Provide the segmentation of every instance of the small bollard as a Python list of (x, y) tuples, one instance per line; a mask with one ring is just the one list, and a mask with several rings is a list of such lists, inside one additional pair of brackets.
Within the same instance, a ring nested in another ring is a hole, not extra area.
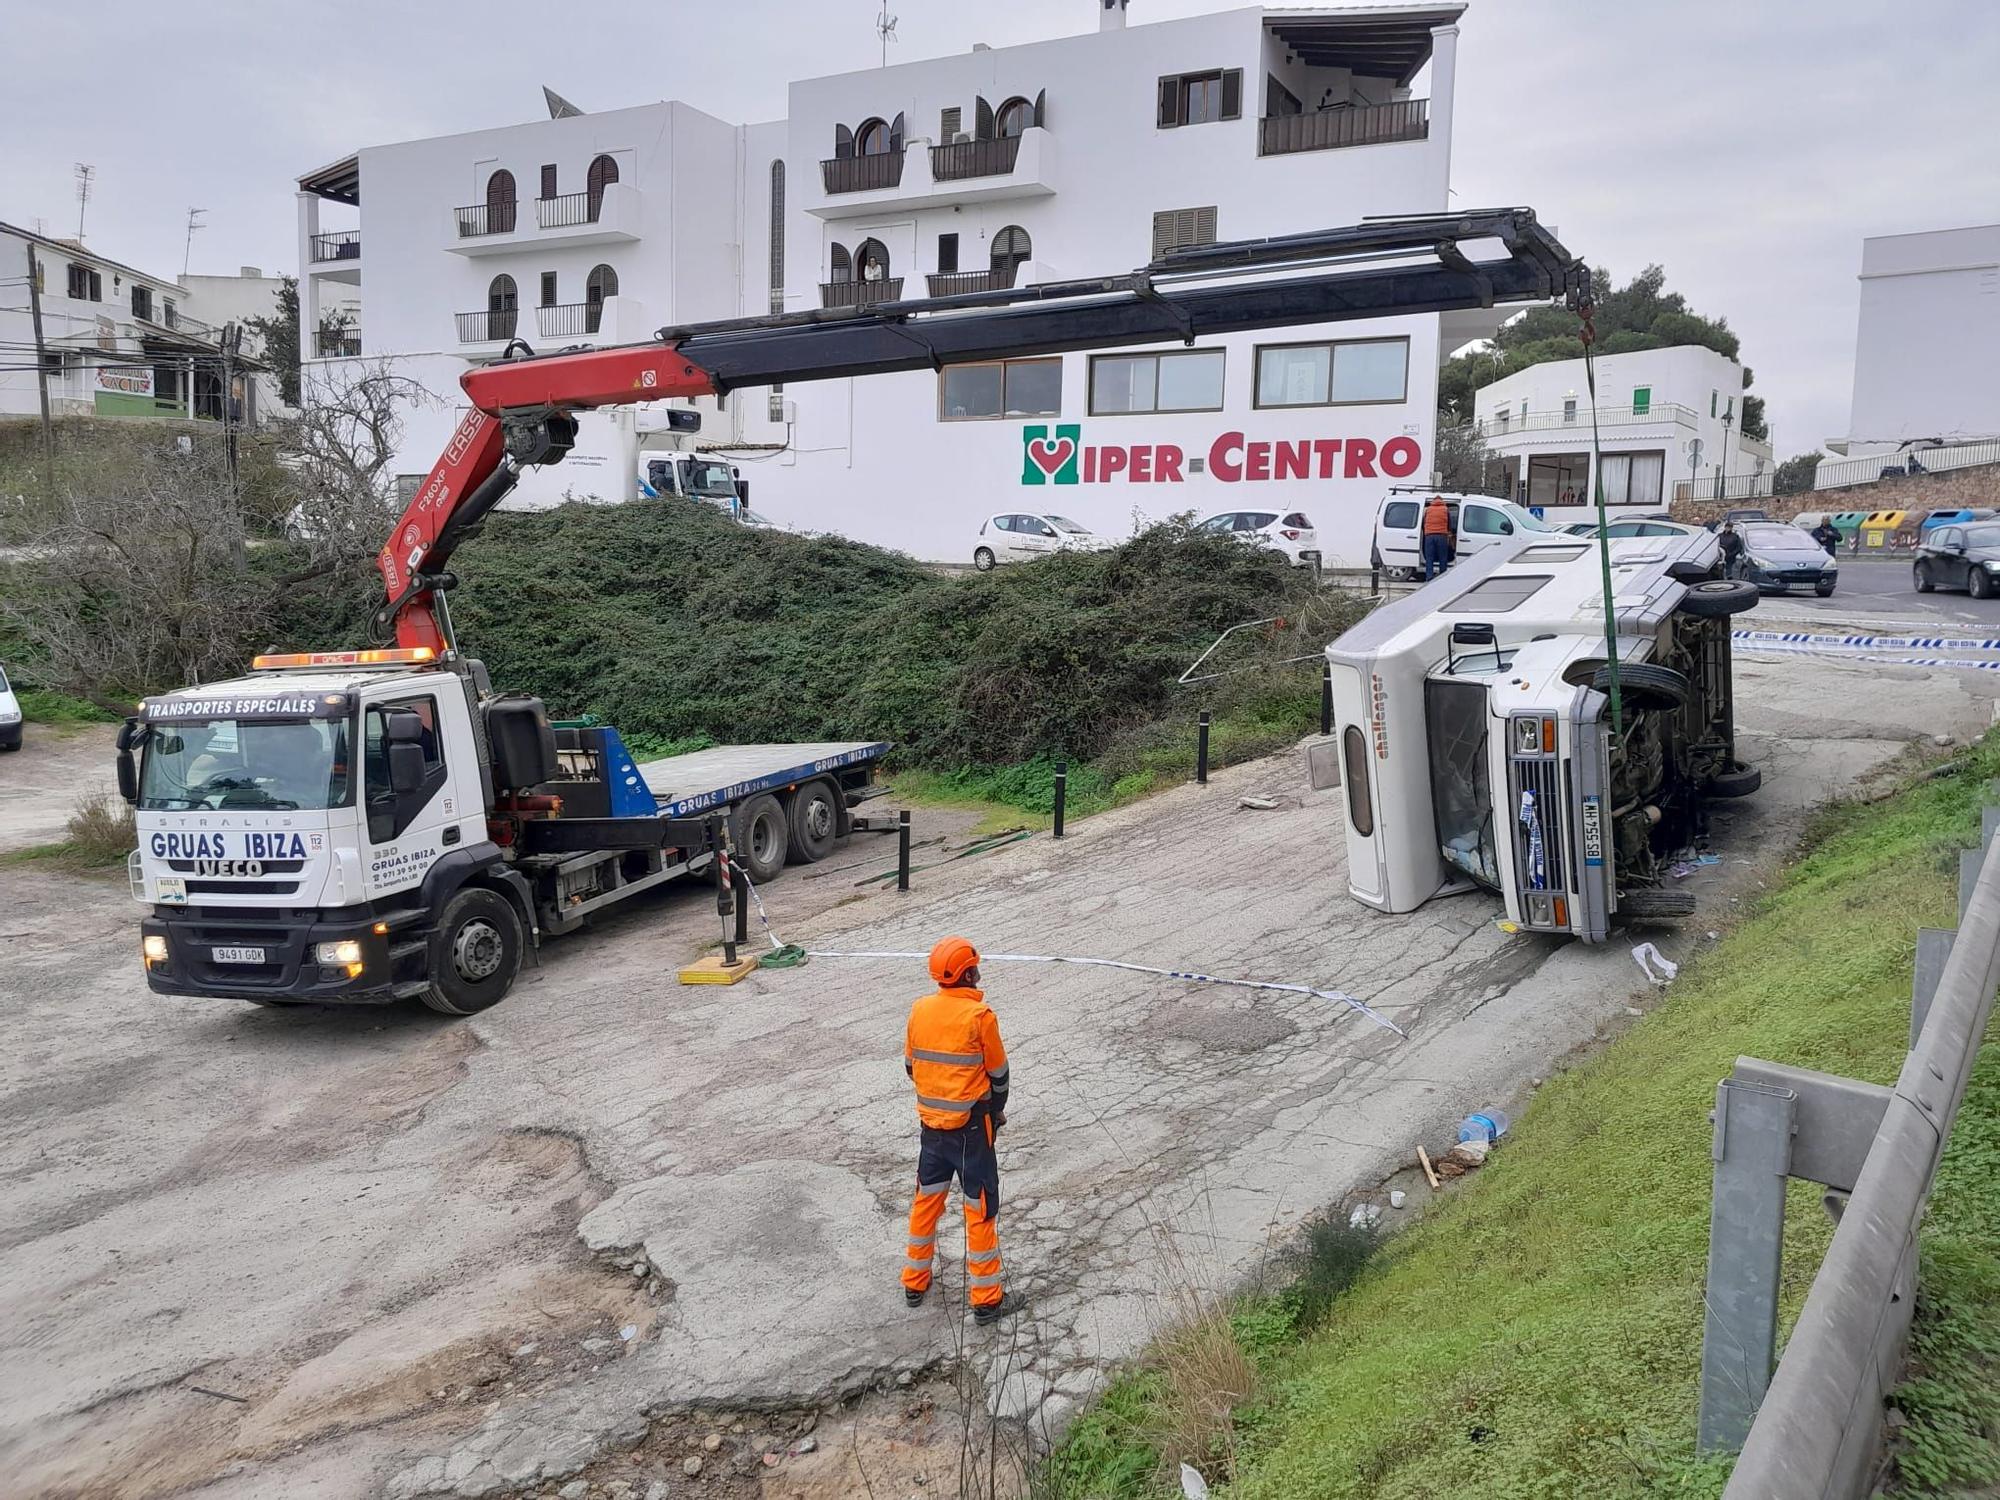
[(1331, 666), (1330, 662), (1322, 662), (1322, 675), (1320, 717), (1320, 732), (1323, 736), (1332, 734), (1333, 722), (1333, 700)]
[(911, 829), (910, 814), (908, 810), (902, 810), (898, 816), (898, 856), (897, 889), (906, 893), (910, 888), (910, 867)]
[(1064, 836), (1067, 766), (1066, 761), (1058, 761), (1055, 768), (1054, 781), (1053, 838), (1060, 839)]
[(1210, 735), (1210, 712), (1204, 709), (1199, 715), (1197, 753), (1197, 784), (1206, 784), (1208, 780), (1209, 739)]
[(737, 880), (727, 847), (717, 849), (715, 861), (717, 884), (717, 909), (724, 926), (724, 964), (732, 966), (738, 962), (737, 941), (738, 924), (732, 923), (731, 918), (737, 915), (736, 886)]

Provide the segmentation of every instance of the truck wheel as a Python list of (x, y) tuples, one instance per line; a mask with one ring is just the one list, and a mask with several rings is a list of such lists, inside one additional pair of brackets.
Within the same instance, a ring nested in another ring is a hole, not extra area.
[[(1646, 709), (1671, 711), (1683, 708), (1692, 700), (1692, 687), (1687, 677), (1675, 669), (1650, 663), (1623, 664), (1618, 671), (1622, 702)], [(1610, 669), (1605, 665), (1592, 675), (1590, 685), (1599, 692), (1608, 694), (1610, 690)]]
[(1620, 892), (1617, 899), (1617, 914), (1624, 917), (1639, 919), (1681, 917), (1693, 915), (1696, 909), (1696, 901), (1693, 892), (1649, 887), (1640, 887)]
[(1719, 579), (1690, 585), (1679, 606), (1680, 611), (1697, 618), (1719, 618), (1743, 612), (1756, 606), (1761, 592), (1755, 584), (1742, 580), (1725, 580)]
[(981, 572), (988, 572), (994, 568), (996, 561), (995, 554), (988, 548), (983, 546), (976, 549), (973, 560), (975, 568)]
[(488, 1008), (507, 995), (523, 961), (523, 931), (517, 911), (506, 898), (493, 891), (470, 886), (451, 897), (430, 940), (431, 984), (420, 997), (428, 1007), (449, 1015), (470, 1015)]
[(754, 883), (761, 884), (773, 879), (784, 867), (790, 831), (784, 810), (776, 797), (767, 793), (752, 798), (739, 808), (732, 819), (731, 838), (735, 856), (741, 863)]
[(789, 831), (788, 855), (791, 861), (798, 863), (818, 862), (832, 851), (838, 834), (844, 797), (829, 781), (813, 780), (800, 787), (793, 797), (788, 813)]
[(1736, 762), (1727, 770), (1713, 778), (1704, 789), (1708, 795), (1720, 798), (1738, 798), (1753, 794), (1761, 785), (1761, 772), (1758, 768)]

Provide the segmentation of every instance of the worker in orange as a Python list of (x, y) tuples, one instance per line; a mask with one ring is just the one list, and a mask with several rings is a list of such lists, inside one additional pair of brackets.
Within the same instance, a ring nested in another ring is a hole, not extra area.
[(929, 973), (940, 988), (914, 1002), (906, 1028), (905, 1069), (913, 1082), (921, 1131), (916, 1190), (909, 1216), (909, 1240), (901, 1278), (908, 1306), (920, 1306), (932, 1283), (936, 1237), (954, 1177), (960, 1186), (965, 1220), (967, 1293), (978, 1325), (985, 1326), (1018, 1310), (1021, 1299), (1004, 1295), (997, 1227), (999, 1192), (996, 1133), (1005, 1124), (1010, 1071), (996, 1018), (980, 990), (979, 954), (969, 940), (954, 936), (941, 939), (929, 956)]
[(1420, 545), (1426, 583), (1447, 569), (1451, 560), (1453, 526), (1450, 512), (1442, 496), (1434, 495), (1425, 503), (1422, 512)]

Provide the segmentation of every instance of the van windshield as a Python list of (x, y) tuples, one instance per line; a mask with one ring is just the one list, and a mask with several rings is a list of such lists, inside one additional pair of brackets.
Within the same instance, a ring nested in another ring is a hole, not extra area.
[(1487, 766), (1488, 738), (1487, 690), (1483, 683), (1431, 680), (1426, 683), (1427, 728), (1435, 823), (1441, 856), (1447, 864), (1491, 891), (1501, 890), (1493, 827), (1492, 804)]

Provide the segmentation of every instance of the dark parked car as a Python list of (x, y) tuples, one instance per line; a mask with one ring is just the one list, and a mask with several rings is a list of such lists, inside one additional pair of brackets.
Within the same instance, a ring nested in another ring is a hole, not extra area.
[(1944, 525), (1923, 533), (1913, 561), (1914, 584), (1919, 592), (1929, 592), (1937, 588), (1964, 588), (1975, 598), (1985, 599), (2000, 593), (2000, 523), (1980, 523), (1971, 525)]
[(1810, 535), (1789, 524), (1752, 521), (1735, 525), (1745, 545), (1737, 576), (1756, 585), (1764, 592), (1786, 593), (1795, 588), (1811, 588), (1820, 598), (1834, 594), (1838, 576), (1838, 564)]

